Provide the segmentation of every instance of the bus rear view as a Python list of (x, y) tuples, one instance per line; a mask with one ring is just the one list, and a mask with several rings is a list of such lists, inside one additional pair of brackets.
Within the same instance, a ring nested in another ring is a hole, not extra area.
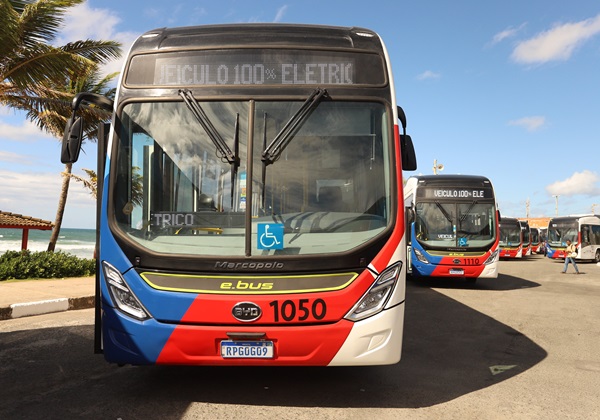
[[(417, 168), (411, 138), (405, 134), (405, 113), (396, 105), (389, 58), (378, 35), (366, 29), (294, 25), (249, 24), (163, 29), (145, 33), (133, 44), (119, 85), (105, 159), (104, 185), (100, 207), (98, 332), (100, 349), (109, 362), (126, 364), (255, 365), (373, 365), (398, 363), (401, 353), (405, 292), (405, 246), (402, 195), (402, 169)], [(91, 103), (103, 102), (92, 96), (82, 96)]]

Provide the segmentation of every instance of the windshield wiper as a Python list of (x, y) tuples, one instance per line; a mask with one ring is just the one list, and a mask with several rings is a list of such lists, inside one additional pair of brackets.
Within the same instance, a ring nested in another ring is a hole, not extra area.
[(266, 166), (277, 161), (289, 143), (294, 133), (298, 130), (299, 126), (305, 122), (307, 118), (318, 105), (323, 97), (327, 95), (326, 89), (316, 88), (293, 116), (292, 116), (281, 130), (271, 142), (263, 151), (261, 159)]
[(478, 204), (478, 201), (473, 201), (465, 212), (461, 215), (460, 220), (461, 222), (464, 221), (473, 207)]
[(220, 135), (206, 114), (193, 95), (191, 91), (181, 89), (178, 94), (183, 98), (185, 103), (204, 130), (217, 149), (217, 157), (224, 159), (231, 165), (231, 203), (232, 209), (234, 202), (234, 194), (237, 177), (237, 170), (240, 165), (239, 150), (239, 113), (236, 115), (234, 139), (234, 151), (232, 151)]
[(238, 171), (237, 170), (240, 165), (239, 150), (239, 113), (236, 114), (234, 141), (234, 162), (230, 162), (231, 164), (231, 207), (233, 210), (234, 204), (234, 197)]
[(183, 90), (179, 90), (179, 94), (183, 99), (185, 103), (200, 124), (204, 129), (206, 133), (217, 149), (219, 158), (223, 158), (230, 164), (239, 166), (239, 158), (229, 147), (220, 135), (202, 108), (196, 100), (191, 91), (181, 89)]
[(455, 224), (453, 223), (453, 219), (452, 217), (440, 203), (436, 201), (435, 203), (436, 205), (440, 210), (446, 219), (452, 224)]

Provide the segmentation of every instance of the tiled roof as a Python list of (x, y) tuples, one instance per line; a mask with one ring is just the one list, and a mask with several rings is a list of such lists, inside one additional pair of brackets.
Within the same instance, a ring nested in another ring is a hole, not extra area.
[(538, 218), (519, 218), (519, 220), (527, 220), (531, 228), (532, 227), (543, 228), (547, 228), (550, 220), (552, 218), (548, 217), (540, 217)]
[(40, 219), (13, 213), (0, 211), (0, 228), (21, 228), (44, 229), (48, 230), (52, 228), (54, 224), (52, 222)]

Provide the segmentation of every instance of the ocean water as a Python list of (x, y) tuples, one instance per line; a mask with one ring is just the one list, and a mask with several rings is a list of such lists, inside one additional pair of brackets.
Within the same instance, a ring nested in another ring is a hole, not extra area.
[[(61, 228), (58, 240), (56, 246), (56, 251), (61, 251), (82, 258), (93, 258), (96, 239), (96, 229), (83, 229)], [(18, 229), (0, 229), (0, 255), (10, 250), (21, 250), (22, 230)], [(29, 231), (27, 248), (32, 252), (39, 251), (46, 251), (51, 235), (51, 231), (45, 231), (30, 229)]]

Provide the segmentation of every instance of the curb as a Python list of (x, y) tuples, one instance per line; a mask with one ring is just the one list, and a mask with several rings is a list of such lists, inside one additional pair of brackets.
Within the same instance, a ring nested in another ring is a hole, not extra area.
[(34, 302), (12, 304), (8, 307), (0, 307), (0, 320), (5, 320), (44, 314), (74, 310), (94, 308), (95, 296), (85, 296), (87, 297), (65, 298), (54, 299)]

